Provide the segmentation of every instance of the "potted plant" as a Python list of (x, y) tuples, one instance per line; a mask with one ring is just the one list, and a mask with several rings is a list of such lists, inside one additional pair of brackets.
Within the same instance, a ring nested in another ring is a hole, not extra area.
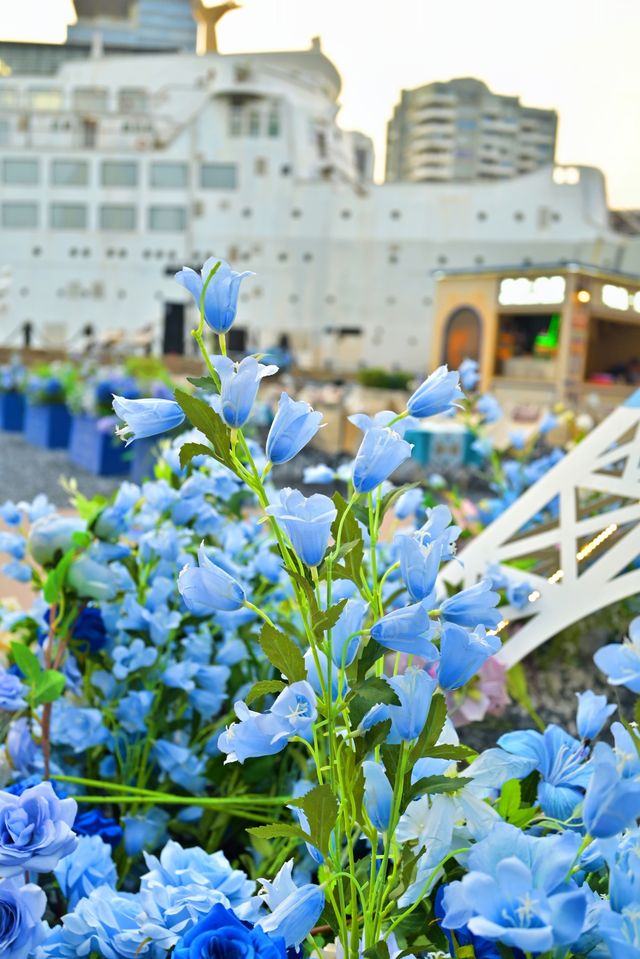
[(25, 382), (25, 369), (19, 361), (13, 360), (0, 370), (0, 429), (11, 432), (21, 432), (24, 428), (25, 406), (24, 388)]
[(50, 449), (66, 449), (69, 444), (71, 417), (66, 400), (77, 389), (78, 377), (77, 371), (70, 365), (51, 365), (39, 368), (26, 382), (25, 438), (32, 444)]

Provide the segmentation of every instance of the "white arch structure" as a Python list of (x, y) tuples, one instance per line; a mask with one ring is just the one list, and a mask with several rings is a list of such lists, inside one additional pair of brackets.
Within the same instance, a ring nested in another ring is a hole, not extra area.
[[(633, 565), (640, 553), (640, 389), (598, 425), (592, 432), (466, 547), (461, 554), (461, 563), (453, 560), (442, 572), (445, 582), (462, 587), (471, 586), (482, 577), (488, 564), (498, 563), (511, 580), (530, 583), (529, 603), (522, 609), (500, 607), (504, 617), (498, 629), (506, 640), (497, 657), (509, 668), (560, 631), (597, 610), (640, 591), (640, 570)], [(555, 500), (557, 521), (541, 523), (537, 518)], [(536, 573), (509, 564), (537, 557)], [(510, 624), (517, 624), (517, 629), (509, 630)]]

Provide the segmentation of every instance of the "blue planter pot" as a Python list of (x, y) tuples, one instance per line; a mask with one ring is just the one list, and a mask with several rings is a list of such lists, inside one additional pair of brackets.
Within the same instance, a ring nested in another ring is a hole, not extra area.
[(158, 458), (160, 437), (148, 437), (136, 441), (129, 447), (127, 452), (131, 459), (131, 472), (130, 477), (133, 482), (140, 485), (144, 480), (153, 478), (153, 472), (157, 458)]
[(15, 432), (22, 432), (24, 428), (25, 412), (26, 405), (24, 395), (16, 392), (7, 392), (0, 395), (0, 428), (6, 431)]
[(130, 469), (130, 454), (112, 432), (105, 432), (97, 429), (98, 418), (88, 415), (74, 415), (72, 419), (69, 452), (69, 459), (76, 465), (96, 475), (105, 476), (116, 476), (128, 474)]
[(24, 432), (26, 440), (34, 445), (50, 449), (66, 449), (69, 444), (71, 421), (71, 417), (67, 407), (61, 404), (40, 404), (36, 405), (26, 404)]

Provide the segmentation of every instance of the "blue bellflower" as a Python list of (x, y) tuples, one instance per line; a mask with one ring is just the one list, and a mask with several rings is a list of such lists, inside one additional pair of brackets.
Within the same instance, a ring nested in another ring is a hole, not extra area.
[(439, 569), (444, 544), (438, 540), (425, 544), (418, 539), (415, 534), (411, 535), (401, 534), (396, 537), (395, 543), (399, 560), (402, 579), (413, 602), (419, 602), (430, 597), (434, 588)]
[(363, 414), (354, 414), (348, 418), (356, 427), (364, 431), (364, 437), (354, 459), (352, 478), (355, 490), (359, 493), (368, 493), (375, 489), (383, 482), (404, 462), (411, 456), (412, 445), (404, 439), (404, 433), (410, 425), (404, 420), (393, 421), (398, 415), (388, 411), (382, 411), (373, 419)]
[(608, 682), (613, 685), (623, 685), (635, 694), (640, 694), (640, 617), (636, 617), (629, 625), (629, 637), (622, 643), (609, 644), (602, 647), (594, 654), (594, 660), (596, 664), (607, 676)]
[(471, 358), (465, 358), (460, 365), (458, 370), (462, 387), (466, 391), (470, 391), (474, 390), (480, 378), (479, 371), (479, 363), (475, 360)]
[(262, 378), (278, 373), (278, 367), (274, 365), (263, 365), (253, 356), (247, 356), (237, 364), (227, 356), (215, 355), (210, 359), (220, 378), (220, 413), (225, 423), (231, 428), (241, 428), (249, 418)]
[(391, 611), (373, 625), (371, 635), (379, 644), (391, 650), (420, 656), (427, 660), (434, 661), (438, 660), (438, 651), (429, 638), (433, 635), (434, 626), (430, 619), (428, 611), (423, 604), (418, 603)]
[(583, 740), (591, 740), (598, 736), (607, 720), (615, 711), (618, 706), (608, 703), (605, 695), (597, 695), (591, 690), (587, 690), (581, 693), (576, 693), (578, 702), (576, 722), (578, 733)]
[(276, 413), (268, 434), (266, 444), (266, 454), (269, 461), (276, 466), (287, 462), (296, 456), (310, 441), (320, 428), (322, 417), (321, 413), (313, 410), (306, 401), (294, 401), (284, 391), (281, 395)]
[(481, 415), (482, 419), (485, 424), (491, 424), (496, 422), (502, 417), (503, 413), (501, 406), (493, 395), (489, 394), (484, 394), (476, 404), (476, 410)]
[(392, 721), (392, 726), (388, 742), (410, 741), (416, 738), (422, 731), (427, 719), (433, 694), (437, 685), (436, 680), (424, 670), (416, 667), (409, 667), (404, 673), (386, 680), (398, 696), (401, 704), (387, 706), (388, 716)]
[(615, 752), (606, 743), (597, 743), (592, 754), (593, 774), (587, 788), (583, 806), (583, 820), (587, 833), (596, 838), (609, 838), (622, 833), (625, 829), (634, 825), (640, 816), (640, 779), (621, 776)]
[(219, 566), (208, 559), (203, 543), (198, 550), (198, 567), (186, 566), (178, 576), (178, 589), (188, 609), (198, 616), (209, 616), (214, 610), (231, 611), (240, 609), (245, 601), (245, 593), (240, 583)]
[(212, 271), (219, 262), (217, 271), (208, 283), (204, 298), (204, 319), (208, 326), (218, 334), (226, 334), (232, 326), (236, 316), (240, 284), (244, 278), (256, 275), (250, 271), (239, 273), (232, 270), (226, 261), (216, 257), (210, 257), (204, 264), (200, 275), (186, 266), (174, 276), (176, 281), (191, 293), (195, 301), (198, 311), (200, 310), (203, 287)]
[(464, 397), (459, 387), (459, 374), (455, 371), (449, 371), (447, 365), (442, 365), (432, 372), (428, 377), (412, 394), (407, 404), (407, 409), (411, 415), (420, 418), (452, 412)]
[(331, 527), (337, 515), (337, 509), (330, 498), (322, 494), (314, 494), (306, 499), (300, 491), (286, 488), (280, 491), (280, 503), (269, 506), (266, 510), (267, 514), (276, 518), (289, 538), (296, 553), (307, 566), (314, 567), (321, 563), (329, 542)]
[(292, 879), (293, 859), (284, 864), (271, 882), (260, 879), (263, 889), (261, 894), (269, 909), (271, 914), (259, 917), (257, 925), (272, 937), (282, 937), (287, 947), (297, 949), (317, 922), (324, 907), (325, 898), (323, 890), (319, 886), (308, 883), (298, 887)]
[(473, 586), (463, 590), (441, 603), (441, 615), (445, 621), (474, 629), (477, 625), (482, 625), (486, 628), (495, 628), (501, 620), (501, 613), (496, 608), (500, 598), (498, 593), (491, 590), (491, 580), (485, 579)]
[(117, 416), (124, 421), (124, 426), (117, 428), (116, 433), (120, 438), (125, 439), (127, 447), (135, 440), (158, 435), (178, 427), (184, 422), (185, 414), (177, 402), (173, 400), (163, 399), (145, 399), (129, 400), (119, 396), (113, 396), (113, 407)]
[(370, 820), (377, 829), (384, 833), (389, 827), (393, 800), (393, 790), (384, 770), (380, 763), (368, 760), (363, 762), (362, 767), (364, 775), (364, 805)]
[(448, 690), (457, 689), (466, 684), (479, 670), (486, 660), (497, 652), (501, 645), (501, 641), (498, 635), (487, 635), (483, 626), (478, 627), (472, 632), (451, 623), (444, 623), (440, 645), (440, 659), (438, 667), (438, 682), (441, 687)]

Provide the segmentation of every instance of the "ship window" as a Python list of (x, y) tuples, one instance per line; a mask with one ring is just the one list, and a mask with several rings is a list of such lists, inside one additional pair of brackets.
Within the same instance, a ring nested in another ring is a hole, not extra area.
[(260, 113), (256, 110), (252, 110), (249, 112), (248, 123), (248, 135), (252, 137), (256, 137), (260, 135), (261, 131), (261, 120)]
[(242, 135), (242, 122), (243, 112), (241, 107), (237, 104), (232, 104), (230, 109), (229, 128), (229, 135), (232, 137), (238, 137)]
[(134, 230), (136, 226), (136, 209), (134, 206), (122, 205), (104, 205), (100, 207), (99, 218), (99, 222), (101, 230), (112, 230), (116, 231), (123, 230)]
[(14, 87), (5, 87), (1, 84), (0, 89), (0, 108), (13, 109), (18, 107), (19, 103), (19, 96), (18, 89)]
[(106, 112), (108, 104), (108, 93), (106, 89), (94, 87), (88, 87), (84, 88), (78, 88), (73, 91), (73, 103), (74, 109), (81, 112), (98, 113)]
[(87, 225), (87, 210), (86, 206), (78, 204), (52, 204), (50, 208), (50, 227), (54, 229), (85, 229)]
[(157, 162), (151, 164), (150, 171), (150, 183), (152, 187), (161, 188), (185, 188), (188, 184), (188, 167), (186, 163), (178, 162)]
[(186, 226), (187, 214), (186, 208), (177, 206), (155, 206), (148, 209), (148, 225), (150, 230), (159, 231), (180, 231), (184, 230)]
[(63, 96), (61, 90), (52, 88), (32, 88), (27, 91), (27, 99), (28, 105), (32, 110), (41, 111), (52, 111), (61, 110), (63, 103)]
[(30, 158), (5, 158), (2, 162), (2, 178), (4, 183), (18, 185), (32, 185), (37, 184), (39, 175), (38, 160)]
[(138, 170), (136, 162), (126, 161), (103, 161), (101, 169), (101, 181), (103, 186), (114, 187), (136, 187), (138, 180)]
[(1, 223), (3, 227), (20, 229), (21, 228), (33, 228), (38, 226), (38, 204), (29, 202), (8, 202), (2, 204), (1, 211)]
[(236, 189), (237, 185), (237, 168), (235, 164), (210, 163), (203, 163), (200, 168), (200, 186), (205, 189)]
[(118, 94), (118, 108), (120, 112), (139, 113), (146, 113), (148, 109), (148, 103), (149, 99), (146, 90), (139, 88), (122, 88)]
[(269, 111), (267, 122), (267, 132), (269, 137), (277, 137), (280, 133), (280, 117), (277, 110)]
[(51, 169), (51, 183), (55, 185), (62, 185), (85, 186), (88, 184), (88, 165), (87, 161), (81, 160), (71, 160), (57, 159), (52, 162)]

